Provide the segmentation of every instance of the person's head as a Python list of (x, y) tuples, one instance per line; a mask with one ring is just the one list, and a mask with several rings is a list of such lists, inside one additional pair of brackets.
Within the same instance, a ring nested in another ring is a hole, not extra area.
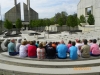
[(21, 44), (22, 45), (26, 45), (27, 44), (26, 41), (22, 41)]
[(44, 45), (42, 46), (46, 46), (46, 42), (41, 43)]
[(52, 42), (49, 42), (48, 45), (51, 46), (52, 46)]
[(36, 43), (35, 39), (33, 42)]
[(15, 43), (15, 39), (13, 39), (9, 40), (13, 43)]
[(96, 43), (98, 41), (95, 39), (93, 39), (93, 43)]
[(43, 49), (43, 44), (41, 42), (38, 47), (41, 49), (42, 47)]
[(76, 40), (77, 43), (81, 43), (81, 40)]
[(94, 42), (90, 39), (89, 42), (90, 43)]
[(36, 43), (35, 39), (33, 42), (33, 45), (37, 44)]
[(63, 40), (62, 41), (61, 39), (60, 44), (65, 44)]
[(52, 42), (52, 44), (55, 44), (55, 42)]
[(71, 40), (69, 40), (68, 44), (71, 44)]
[(33, 41), (30, 41), (30, 45), (33, 45)]
[(18, 43), (21, 43), (21, 40), (23, 39), (18, 39)]
[(30, 41), (27, 41), (27, 44), (30, 44)]
[(84, 43), (84, 40), (86, 39), (82, 39), (82, 43)]
[(72, 41), (72, 46), (75, 46), (76, 45), (75, 41)]
[(39, 41), (37, 41), (37, 44), (39, 44)]
[(84, 40), (84, 44), (87, 45), (88, 42), (85, 38)]

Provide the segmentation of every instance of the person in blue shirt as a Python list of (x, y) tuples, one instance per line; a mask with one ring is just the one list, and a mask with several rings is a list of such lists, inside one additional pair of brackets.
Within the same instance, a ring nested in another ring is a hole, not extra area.
[(9, 55), (13, 56), (19, 54), (19, 52), (16, 52), (15, 40), (13, 38), (8, 45), (8, 49)]
[(72, 45), (69, 49), (70, 55), (70, 59), (72, 60), (76, 60), (78, 57), (77, 51), (77, 47), (75, 47), (75, 44), (77, 43), (73, 42), (72, 41)]
[(59, 59), (66, 59), (67, 58), (67, 54), (68, 48), (64, 43), (63, 39), (57, 47), (56, 46), (57, 55)]

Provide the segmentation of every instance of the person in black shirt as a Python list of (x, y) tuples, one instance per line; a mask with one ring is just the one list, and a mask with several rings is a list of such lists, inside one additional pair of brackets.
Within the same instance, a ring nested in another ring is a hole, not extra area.
[(46, 50), (46, 57), (49, 59), (55, 59), (56, 57), (56, 50), (53, 46), (52, 48), (52, 43), (51, 42), (47, 45)]

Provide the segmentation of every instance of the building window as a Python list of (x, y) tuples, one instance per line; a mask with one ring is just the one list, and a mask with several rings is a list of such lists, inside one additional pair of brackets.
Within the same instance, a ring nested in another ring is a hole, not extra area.
[(88, 14), (93, 14), (93, 7), (92, 6), (90, 7), (85, 8), (85, 15), (88, 16), (90, 15)]

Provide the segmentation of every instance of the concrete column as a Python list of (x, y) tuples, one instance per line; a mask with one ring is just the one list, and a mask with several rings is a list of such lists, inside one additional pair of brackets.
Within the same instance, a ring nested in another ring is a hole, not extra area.
[(29, 9), (30, 7), (30, 0), (27, 0), (28, 10), (31, 10)]
[(17, 0), (14, 0), (15, 5), (17, 5)]
[(30, 22), (30, 0), (27, 0), (28, 12), (29, 24)]
[(15, 17), (17, 21), (17, 0), (14, 0), (15, 6)]

